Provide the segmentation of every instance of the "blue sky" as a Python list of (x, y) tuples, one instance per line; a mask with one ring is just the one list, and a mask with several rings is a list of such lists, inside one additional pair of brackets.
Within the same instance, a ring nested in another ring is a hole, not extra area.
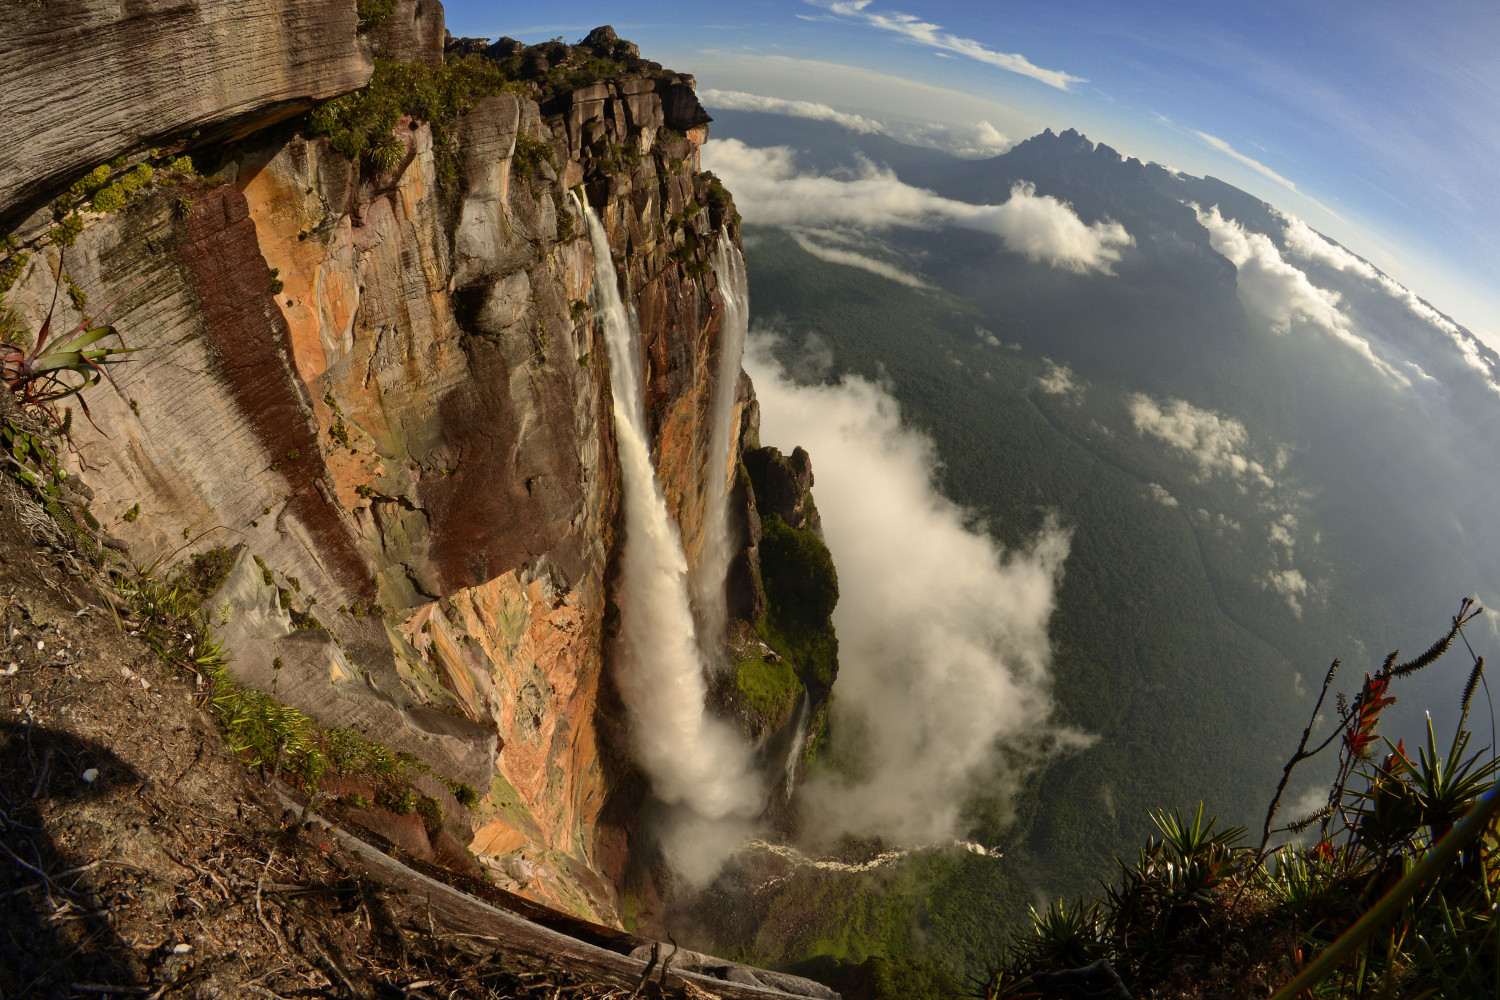
[(1269, 2), (1233, 4), (1162, 0), (1054, 0), (1048, 4), (919, 0), (745, 0), (732, 4), (660, 0), (650, 4), (567, 0), (538, 5), (479, 0), (445, 0), (449, 29), (456, 35), (574, 40), (603, 22), (640, 45), (644, 56), (697, 76), (700, 87), (817, 102), (871, 117), (964, 126), (985, 120), (1015, 142), (1042, 129), (1074, 127), (1127, 153), (1195, 173), (1216, 175), (1302, 218), (1402, 281), (1500, 349), (1500, 74), (1500, 5), (1492, 2)]

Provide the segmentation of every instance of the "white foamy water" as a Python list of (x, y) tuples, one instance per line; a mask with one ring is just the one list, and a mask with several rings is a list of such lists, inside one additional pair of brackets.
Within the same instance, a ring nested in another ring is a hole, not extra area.
[(711, 425), (705, 513), (705, 540), (699, 562), (691, 576), (692, 594), (700, 626), (700, 636), (705, 654), (715, 666), (728, 662), (723, 653), (727, 615), (725, 586), (730, 565), (735, 553), (727, 503), (735, 456), (735, 402), (740, 378), (749, 318), (748, 281), (743, 256), (726, 229), (722, 229), (713, 256), (713, 267), (725, 305), (720, 334), (718, 365), (710, 409)]
[(715, 821), (755, 815), (761, 804), (760, 783), (752, 768), (750, 752), (736, 732), (707, 713), (705, 672), (688, 595), (688, 569), (677, 525), (672, 521), (652, 462), (644, 408), (640, 338), (636, 318), (620, 296), (606, 233), (592, 206), (582, 205), (596, 262), (591, 302), (603, 325), (610, 367), (614, 419), (621, 472), (625, 534), (617, 599), (620, 606), (623, 660), (616, 676), (629, 715), (634, 753), (659, 799), (686, 808), (699, 820)]

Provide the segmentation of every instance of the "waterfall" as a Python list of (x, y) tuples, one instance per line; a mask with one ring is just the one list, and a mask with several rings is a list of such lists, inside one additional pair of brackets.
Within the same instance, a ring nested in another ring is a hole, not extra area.
[(720, 663), (727, 624), (726, 585), (730, 564), (735, 554), (728, 507), (728, 493), (736, 465), (734, 414), (749, 319), (747, 274), (743, 256), (726, 228), (721, 229), (712, 262), (725, 306), (720, 332), (718, 366), (710, 410), (711, 418), (703, 548), (691, 580), (703, 648), (711, 663)]
[(786, 794), (790, 795), (795, 786), (797, 771), (805, 748), (810, 712), (811, 699), (805, 687), (799, 699), (799, 706), (791, 742), (788, 747), (784, 767), (784, 777)]
[(671, 519), (652, 461), (644, 407), (640, 336), (634, 312), (622, 302), (605, 229), (591, 206), (581, 204), (594, 254), (593, 308), (603, 325), (610, 370), (614, 420), (623, 487), (624, 539), (617, 599), (620, 606), (623, 661), (616, 677), (630, 720), (634, 751), (658, 798), (668, 804), (685, 806), (699, 822), (756, 815), (763, 795), (746, 746), (735, 731), (707, 713), (705, 672), (689, 598), (686, 561), (678, 527)]

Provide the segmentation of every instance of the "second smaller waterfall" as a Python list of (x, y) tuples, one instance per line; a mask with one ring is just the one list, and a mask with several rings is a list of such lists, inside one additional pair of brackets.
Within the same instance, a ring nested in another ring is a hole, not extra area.
[(713, 257), (713, 271), (717, 277), (725, 309), (720, 330), (718, 362), (711, 404), (705, 507), (704, 542), (699, 562), (692, 575), (692, 592), (699, 624), (699, 635), (706, 655), (713, 661), (721, 651), (728, 619), (725, 586), (735, 547), (730, 525), (728, 496), (735, 465), (735, 411), (749, 319), (747, 274), (744, 259), (727, 229), (721, 229)]

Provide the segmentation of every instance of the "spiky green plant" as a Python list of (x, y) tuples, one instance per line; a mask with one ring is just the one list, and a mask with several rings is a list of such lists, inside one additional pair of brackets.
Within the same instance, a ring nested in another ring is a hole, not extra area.
[[(12, 344), (0, 345), (0, 379), (27, 405), (42, 405), (78, 395), (107, 377), (106, 367), (123, 362), (134, 350), (123, 345), (123, 339), (112, 325), (95, 326), (91, 325), (135, 286), (118, 296), (92, 317), (86, 317), (59, 339), (50, 338), (57, 297), (62, 281), (59, 276), (52, 304), (32, 347), (28, 349)], [(96, 346), (110, 337), (120, 338), (122, 346), (117, 348)]]
[(1086, 903), (1080, 899), (1070, 906), (1059, 900), (1039, 912), (1034, 906), (1029, 909), (1032, 926), (1030, 936), (1018, 942), (1032, 961), (1044, 967), (1065, 969), (1085, 965), (1096, 959), (1101, 952), (1100, 905), (1096, 902)]
[[(1308, 997), (1369, 998), (1492, 998), (1500, 995), (1500, 765), (1490, 748), (1474, 750), (1466, 718), (1484, 667), (1477, 655), (1463, 694), (1461, 719), (1446, 749), (1439, 744), (1429, 719), (1425, 743), (1414, 755), (1380, 735), (1379, 722), (1393, 683), (1437, 661), (1481, 610), (1465, 599), (1446, 634), (1420, 656), (1401, 664), (1394, 653), (1347, 700), (1341, 694), (1331, 731), (1314, 742), (1311, 723), (1288, 764), (1264, 826), (1268, 839), (1277, 802), (1295, 765), (1330, 747), (1338, 747), (1339, 763), (1324, 807), (1280, 829), (1295, 834), (1316, 831), (1312, 844), (1288, 843), (1270, 851), (1235, 848), (1243, 829), (1216, 831), (1213, 819), (1162, 812), (1151, 816), (1162, 836), (1148, 840), (1136, 864), (1121, 863), (1119, 884), (1108, 886), (1098, 912), (1097, 954), (1111, 962), (1137, 996), (1262, 996), (1279, 986), (1273, 1000), (1303, 1000)], [(1054, 970), (1059, 953), (1018, 946), (1010, 940), (987, 989), (992, 1000), (1025, 997), (1031, 975)], [(1054, 939), (1065, 939), (1069, 915), (1089, 905), (1080, 902), (1071, 910), (1060, 905), (1033, 919)], [(1327, 699), (1337, 663), (1318, 698), (1318, 710)]]

